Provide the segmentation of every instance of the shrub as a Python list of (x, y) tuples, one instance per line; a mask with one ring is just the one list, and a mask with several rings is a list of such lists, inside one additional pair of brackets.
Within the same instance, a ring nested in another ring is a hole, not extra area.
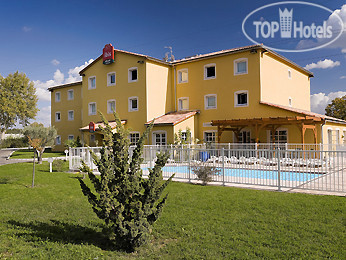
[(2, 148), (15, 148), (28, 147), (28, 142), (27, 138), (23, 137), (19, 138), (13, 137), (9, 137), (7, 138), (2, 140), (0, 146)]
[(63, 170), (63, 168), (65, 161), (63, 160), (57, 159), (53, 161), (52, 165), (53, 171), (60, 172), (64, 171)]
[(201, 163), (197, 163), (191, 166), (191, 170), (196, 174), (196, 179), (202, 181), (202, 185), (207, 185), (207, 183), (212, 181), (214, 176), (220, 175), (220, 172), (221, 170), (214, 166), (210, 165), (206, 162), (199, 162)]
[(101, 157), (99, 158), (94, 154), (92, 154), (93, 159), (100, 173), (100, 178), (95, 176), (89, 167), (88, 168), (83, 161), (81, 171), (87, 173), (94, 187), (95, 193), (90, 189), (82, 179), (79, 179), (83, 194), (88, 198), (88, 200), (97, 216), (105, 222), (104, 233), (113, 244), (117, 247), (132, 252), (138, 247), (148, 242), (153, 223), (158, 219), (167, 198), (167, 195), (161, 198), (161, 195), (173, 176), (167, 182), (162, 182), (162, 170), (168, 158), (169, 154), (157, 154), (157, 158), (155, 166), (149, 170), (149, 175), (147, 179), (142, 177), (142, 173), (141, 164), (143, 161), (142, 155), (144, 142), (153, 126), (152, 122), (141, 136), (137, 145), (133, 152), (132, 157), (129, 156), (129, 145), (128, 132), (122, 125), (119, 117), (115, 114), (116, 124), (116, 133), (113, 134), (112, 129), (101, 113), (101, 118), (105, 125), (105, 129), (100, 127), (104, 136), (103, 145), (100, 151)]

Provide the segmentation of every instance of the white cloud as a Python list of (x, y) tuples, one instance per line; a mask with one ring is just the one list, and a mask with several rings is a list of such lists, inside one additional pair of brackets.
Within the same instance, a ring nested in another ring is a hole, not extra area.
[(346, 79), (346, 76), (341, 76), (340, 79)]
[(51, 124), (51, 106), (47, 106), (45, 107), (41, 107), (39, 112), (38, 112), (35, 120), (34, 121), (41, 123), (42, 123), (46, 126), (52, 125)]
[(24, 32), (29, 32), (33, 29), (32, 28), (27, 26), (23, 26), (22, 29)]
[(84, 63), (83, 65), (75, 67), (76, 68), (70, 69), (69, 69), (68, 73), (68, 77), (65, 82), (66, 83), (70, 83), (82, 80), (79, 74), (79, 70), (80, 71), (94, 61), (95, 60), (91, 59), (90, 60)]
[(342, 53), (346, 53), (346, 48), (344, 49), (341, 50)]
[(340, 65), (340, 62), (338, 61), (333, 61), (329, 59), (324, 59), (326, 60), (321, 60), (316, 63), (312, 63), (305, 66), (305, 69), (309, 70), (312, 69), (323, 69), (332, 68)]
[(56, 59), (54, 59), (51, 61), (51, 65), (52, 64), (55, 66), (59, 65), (60, 63), (61, 62)]
[(331, 92), (328, 94), (324, 93), (320, 93), (311, 95), (310, 99), (311, 103), (311, 111), (317, 113), (321, 114), (325, 114), (325, 109), (328, 104), (332, 102), (332, 100), (338, 97), (342, 97), (342, 96), (346, 95), (346, 92), (342, 91), (337, 91), (339, 92)]

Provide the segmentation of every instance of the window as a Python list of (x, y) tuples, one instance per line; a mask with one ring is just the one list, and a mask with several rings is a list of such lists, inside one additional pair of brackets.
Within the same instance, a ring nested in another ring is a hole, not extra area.
[(166, 145), (167, 143), (166, 136), (166, 132), (154, 132), (153, 135), (153, 145)]
[(288, 78), (291, 79), (292, 78), (292, 74), (291, 70), (288, 70)]
[(55, 121), (58, 122), (61, 120), (61, 113), (60, 112), (56, 112), (55, 115)]
[(74, 120), (74, 112), (75, 111), (71, 110), (69, 111), (68, 112), (68, 120), (70, 121)]
[(113, 98), (113, 100), (108, 100), (107, 103), (107, 113), (110, 114), (111, 114), (116, 111), (116, 102)]
[(74, 135), (68, 135), (68, 140), (74, 140)]
[(128, 104), (129, 106), (129, 112), (136, 111), (138, 111), (138, 97), (131, 97), (127, 100), (129, 100)]
[(67, 99), (69, 100), (73, 100), (74, 98), (74, 90), (68, 90), (67, 93)]
[(240, 58), (242, 59), (238, 59), (234, 61), (234, 75), (238, 75), (247, 74), (248, 72), (248, 59), (246, 58)]
[(217, 96), (216, 94), (212, 94), (210, 95), (206, 95), (205, 98), (205, 108), (206, 110), (211, 109), (216, 109), (217, 107)]
[(107, 74), (107, 86), (115, 86), (116, 84), (116, 74), (115, 72), (111, 72)]
[(207, 79), (212, 79), (216, 78), (216, 65), (214, 64), (209, 64), (204, 66), (204, 77), (205, 81)]
[(91, 76), (93, 77), (89, 77), (88, 84), (88, 89), (95, 89), (96, 87), (96, 76)]
[(61, 145), (61, 136), (57, 136), (56, 139), (56, 145)]
[(250, 143), (251, 139), (251, 135), (250, 130), (244, 130), (240, 132), (239, 131), (238, 138), (238, 143)]
[(290, 96), (288, 100), (288, 104), (291, 108), (292, 104), (292, 98)]
[(96, 139), (94, 134), (91, 134), (90, 137), (90, 143), (94, 143)]
[(60, 92), (56, 92), (55, 95), (55, 102), (60, 102), (61, 100), (61, 93)]
[(130, 68), (128, 71), (128, 80), (129, 84), (131, 82), (136, 82), (138, 79), (138, 68), (136, 67), (132, 67), (134, 68)]
[(344, 130), (343, 133), (343, 144), (345, 144), (346, 146), (346, 130)]
[(242, 91), (236, 91), (234, 95), (234, 99), (235, 107), (244, 107), (248, 106), (248, 91), (244, 90), (240, 90)]
[(89, 115), (96, 115), (96, 102), (91, 102), (93, 103), (89, 103), (88, 107), (89, 109)]
[(132, 133), (130, 133), (130, 145), (137, 145), (138, 142), (140, 138), (140, 134), (136, 132)]
[[(181, 140), (186, 142), (188, 139), (187, 132), (186, 131), (182, 131), (181, 134)], [(190, 139), (192, 138), (188, 138)], [(188, 140), (190, 141), (192, 140)]]
[(181, 69), (183, 70), (179, 70), (178, 73), (178, 83), (187, 83), (188, 81), (188, 69)]
[(215, 143), (216, 141), (216, 132), (214, 131), (207, 131), (209, 132), (204, 132), (204, 142), (207, 143)]
[(187, 97), (181, 97), (183, 98), (179, 98), (178, 101), (178, 110), (188, 110), (189, 108), (189, 98)]
[[(285, 129), (277, 129), (279, 130), (275, 131), (274, 139), (274, 143), (288, 143), (288, 131)], [(273, 143), (273, 139), (271, 131), (269, 131), (269, 135), (270, 139), (269, 142), (272, 143)]]
[(332, 130), (330, 129), (327, 130), (328, 140), (328, 144), (332, 144), (333, 143), (332, 136)]

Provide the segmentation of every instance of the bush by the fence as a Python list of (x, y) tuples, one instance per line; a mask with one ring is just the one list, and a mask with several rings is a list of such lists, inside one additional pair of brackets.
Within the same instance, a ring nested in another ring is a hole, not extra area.
[(64, 165), (65, 161), (63, 160), (57, 159), (53, 161), (52, 165), (53, 171), (60, 172), (64, 171), (63, 170)]
[(214, 176), (220, 175), (221, 170), (214, 166), (210, 165), (209, 164), (205, 162), (201, 162), (201, 163), (192, 164), (191, 169), (196, 175), (198, 180), (202, 181), (202, 185), (206, 185), (207, 183), (212, 181)]

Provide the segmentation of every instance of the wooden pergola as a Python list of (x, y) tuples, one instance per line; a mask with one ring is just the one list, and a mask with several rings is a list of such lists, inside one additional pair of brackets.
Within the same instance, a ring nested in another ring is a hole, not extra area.
[(275, 139), (275, 133), (278, 128), (284, 125), (294, 125), (298, 128), (301, 133), (301, 141), (303, 145), (305, 142), (305, 133), (307, 129), (312, 129), (314, 136), (314, 143), (317, 144), (317, 125), (324, 123), (324, 119), (320, 117), (308, 116), (296, 116), (292, 117), (278, 117), (243, 119), (217, 120), (212, 120), (212, 126), (218, 126), (217, 136), (218, 134), (218, 142), (220, 142), (222, 133), (225, 131), (233, 131), (235, 134), (238, 143), (238, 138), (239, 134), (243, 128), (248, 127), (253, 127), (255, 130), (255, 142), (258, 143), (259, 141), (259, 134), (262, 129), (270, 130), (274, 143)]

